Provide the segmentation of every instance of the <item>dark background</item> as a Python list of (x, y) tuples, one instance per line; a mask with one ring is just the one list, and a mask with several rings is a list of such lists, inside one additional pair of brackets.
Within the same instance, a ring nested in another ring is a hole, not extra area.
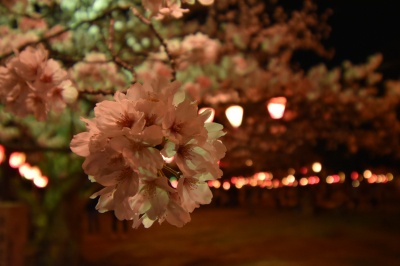
[(383, 73), (387, 78), (398, 79), (400, 76), (400, 53), (399, 49), (400, 45), (400, 27), (399, 13), (400, 9), (397, 6), (397, 1), (359, 1), (337, 0), (318, 0), (316, 2), (320, 9), (331, 8), (333, 13), (329, 20), (332, 30), (330, 38), (326, 42), (328, 46), (335, 48), (335, 56), (328, 62), (328, 66), (336, 66), (341, 64), (343, 60), (348, 59), (354, 63), (360, 63), (365, 62), (370, 55), (380, 52), (383, 54), (384, 62), (378, 70)]

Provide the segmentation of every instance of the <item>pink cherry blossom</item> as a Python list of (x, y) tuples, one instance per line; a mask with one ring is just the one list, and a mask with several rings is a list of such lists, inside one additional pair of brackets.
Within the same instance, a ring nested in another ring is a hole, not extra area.
[(61, 68), (60, 64), (52, 59), (48, 59), (48, 53), (41, 44), (36, 47), (28, 47), (7, 62), (5, 67), (0, 67), (0, 95), (4, 95), (3, 100), (6, 107), (6, 110), (22, 117), (32, 114), (40, 121), (44, 121), (51, 110), (60, 112), (65, 108), (66, 104), (63, 97), (63, 91), (66, 86), (71, 90), (71, 84), (67, 78), (67, 72)]
[(195, 174), (194, 177), (183, 177), (179, 180), (178, 187), (178, 192), (180, 197), (182, 201), (182, 206), (186, 211), (191, 212), (196, 208), (200, 206), (200, 204), (210, 204), (212, 197), (212, 193), (206, 181), (197, 179)]
[[(134, 229), (142, 224), (147, 228), (157, 221), (161, 223), (165, 221), (179, 227), (190, 221), (190, 213), (201, 204), (210, 204), (212, 195), (205, 181), (221, 178), (222, 172), (216, 162), (225, 155), (225, 148), (218, 138), (223, 135), (222, 126), (215, 123), (204, 123), (211, 112), (198, 113), (196, 103), (187, 99), (178, 82), (170, 82), (163, 77), (141, 84), (133, 84), (126, 93), (116, 92), (113, 100), (105, 100), (97, 104), (94, 110), (94, 119), (81, 119), (86, 123), (87, 131), (75, 135), (70, 144), (72, 152), (85, 158), (82, 167), (91, 180), (106, 187), (93, 195), (93, 197), (100, 196), (99, 202), (96, 208), (100, 211), (114, 211), (117, 218), (132, 220)], [(162, 156), (174, 157), (179, 171), (167, 165)], [(168, 174), (173, 174), (181, 179), (178, 183), (178, 190), (169, 183)]]

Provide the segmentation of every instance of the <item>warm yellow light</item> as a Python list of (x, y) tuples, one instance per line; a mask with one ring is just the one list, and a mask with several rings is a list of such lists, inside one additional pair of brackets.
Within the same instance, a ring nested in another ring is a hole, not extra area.
[(356, 188), (357, 187), (359, 187), (360, 183), (358, 180), (353, 180), (352, 182), (352, 186)]
[(220, 189), (221, 184), (219, 180), (213, 180), (213, 186), (218, 189), (219, 187)]
[(308, 179), (306, 177), (302, 177), (300, 180), (300, 185), (302, 186), (306, 186), (308, 183)]
[(223, 186), (222, 184), (224, 190), (229, 190), (231, 185), (230, 184), (228, 181), (223, 182)]
[(292, 175), (288, 175), (286, 178), (289, 183), (293, 183), (295, 181), (295, 177)]
[(276, 97), (270, 99), (267, 104), (267, 108), (271, 118), (275, 119), (279, 119), (283, 117), (287, 100), (286, 99), (285, 97)]
[(25, 170), (24, 175), (25, 178), (29, 180), (34, 180), (34, 179), (39, 177), (42, 176), (41, 170), (36, 166), (32, 167), (29, 167)]
[(368, 179), (369, 178), (372, 176), (372, 172), (369, 170), (365, 170), (363, 173), (364, 178)]
[(266, 173), (264, 172), (260, 172), (255, 174), (255, 178), (256, 178), (261, 181), (265, 180), (266, 178)]
[(208, 123), (213, 122), (215, 115), (215, 110), (213, 108), (207, 107), (202, 107), (204, 108), (200, 108), (198, 112), (200, 114), (206, 111), (212, 112), (211, 113), (210, 115), (205, 122), (206, 123)]
[(21, 152), (13, 152), (10, 156), (9, 162), (10, 166), (10, 167), (14, 168), (18, 168), (19, 167), (25, 163), (26, 157), (25, 153)]
[(335, 182), (333, 181), (335, 181), (333, 176), (330, 175), (326, 177), (326, 183), (331, 184)]
[(231, 106), (226, 109), (225, 113), (228, 120), (232, 126), (232, 127), (236, 128), (240, 126), (242, 122), (243, 116), (243, 109), (241, 106), (235, 105), (233, 106)]
[(386, 176), (388, 181), (392, 181), (393, 179), (393, 174), (391, 173), (390, 173), (386, 174)]
[(315, 162), (314, 164), (313, 162), (312, 169), (315, 173), (321, 172), (320, 171), (322, 170), (322, 166), (321, 163), (317, 162)]
[(39, 176), (34, 178), (33, 182), (37, 187), (42, 188), (46, 187), (48, 183), (48, 178), (45, 176)]
[(18, 168), (20, 169), (18, 169), (21, 176), (26, 178), (27, 174), (29, 177), (29, 172), (31, 171), (31, 167), (30, 164), (26, 163), (25, 163)]

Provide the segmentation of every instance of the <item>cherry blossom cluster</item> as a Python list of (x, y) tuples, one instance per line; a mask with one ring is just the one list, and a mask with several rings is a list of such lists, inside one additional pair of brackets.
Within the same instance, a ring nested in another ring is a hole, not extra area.
[(114, 62), (109, 62), (104, 54), (96, 52), (86, 54), (84, 61), (76, 63), (70, 70), (69, 74), (71, 78), (76, 86), (80, 91), (88, 90), (108, 90), (115, 89), (120, 90), (124, 89), (127, 85), (126, 78), (119, 72), (117, 67)]
[(187, 68), (192, 65), (204, 65), (212, 63), (215, 63), (218, 53), (220, 47), (220, 43), (216, 40), (211, 39), (206, 35), (202, 33), (198, 32), (199, 33), (187, 35), (182, 41), (176, 41), (176, 44), (170, 46), (171, 53), (177, 58), (177, 66), (179, 70), (183, 70)]
[(48, 59), (48, 53), (41, 44), (36, 47), (29, 46), (8, 61), (5, 67), (0, 65), (0, 98), (3, 102), (7, 111), (11, 112), (20, 117), (24, 117), (31, 114), (34, 115), (37, 120), (41, 121), (45, 120), (50, 110), (61, 112), (65, 107), (67, 102), (73, 102), (77, 96), (77, 92), (68, 78), (67, 73), (58, 62), (52, 59)]
[[(118, 219), (133, 220), (133, 227), (136, 228), (141, 224), (149, 228), (157, 219), (160, 223), (165, 220), (171, 224), (180, 227), (190, 220), (190, 213), (201, 204), (209, 204), (213, 196), (206, 181), (219, 179), (223, 175), (218, 164), (219, 160), (224, 157), (226, 149), (219, 138), (225, 134), (222, 130), (222, 125), (215, 123), (204, 123), (211, 113), (205, 112), (198, 114), (197, 104), (186, 97), (177, 81), (171, 83), (166, 79), (160, 79), (150, 82), (146, 82), (142, 85), (137, 83), (130, 87), (126, 93), (116, 92), (113, 101), (107, 100), (98, 103), (93, 111), (95, 116), (92, 120), (84, 119), (88, 131), (75, 135), (71, 142), (71, 150), (78, 155), (84, 157), (83, 169), (93, 182), (100, 184), (105, 187), (91, 197), (101, 196), (96, 207), (100, 212), (113, 211)], [(167, 177), (172, 175), (180, 179), (176, 188), (171, 185)], [(167, 164), (164, 159), (173, 157), (178, 170), (172, 165)]]
[[(188, 3), (189, 4), (194, 4), (196, 0), (142, 0), (142, 4), (144, 8), (150, 11), (151, 15), (158, 19), (162, 19), (166, 16), (171, 16), (175, 18), (181, 18), (184, 14), (190, 10), (182, 8), (182, 4)], [(206, 6), (214, 4), (214, 0), (198, 0), (199, 3)]]

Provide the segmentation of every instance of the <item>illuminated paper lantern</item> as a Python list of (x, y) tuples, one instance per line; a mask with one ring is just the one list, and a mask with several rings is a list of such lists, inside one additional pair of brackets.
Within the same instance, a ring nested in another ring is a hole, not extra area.
[(206, 123), (208, 123), (213, 122), (215, 115), (215, 110), (213, 108), (207, 107), (202, 107), (204, 108), (200, 108), (198, 112), (200, 114), (207, 110), (210, 110), (211, 112), (211, 114), (205, 122)]
[(242, 107), (238, 105), (233, 105), (235, 106), (231, 106), (226, 109), (225, 113), (228, 120), (232, 126), (232, 127), (236, 128), (240, 126), (242, 122), (243, 116), (243, 109)]
[(275, 119), (279, 119), (283, 117), (287, 101), (285, 97), (276, 97), (270, 99), (267, 104), (267, 108), (271, 118)]

